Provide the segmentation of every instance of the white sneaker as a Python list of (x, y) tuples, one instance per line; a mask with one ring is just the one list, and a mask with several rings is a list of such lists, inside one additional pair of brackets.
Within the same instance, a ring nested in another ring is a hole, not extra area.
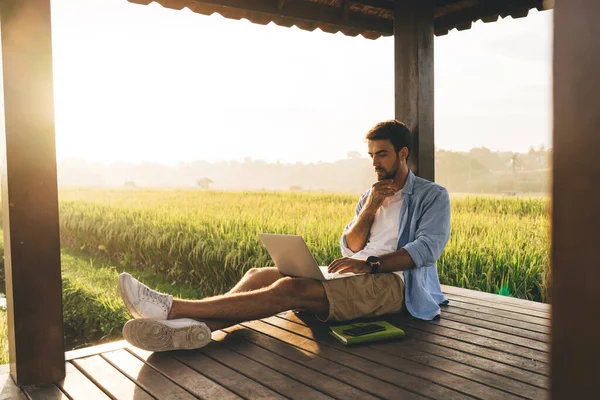
[(148, 318), (160, 320), (166, 320), (173, 303), (173, 296), (161, 293), (151, 289), (137, 280), (127, 273), (121, 273), (119, 276), (119, 287), (121, 296), (127, 308), (134, 318)]
[(191, 319), (156, 320), (143, 318), (130, 320), (124, 325), (123, 332), (123, 336), (127, 342), (141, 349), (149, 351), (158, 352), (176, 350), (187, 350), (196, 349), (204, 346), (210, 342), (211, 338), (211, 331), (204, 323)]

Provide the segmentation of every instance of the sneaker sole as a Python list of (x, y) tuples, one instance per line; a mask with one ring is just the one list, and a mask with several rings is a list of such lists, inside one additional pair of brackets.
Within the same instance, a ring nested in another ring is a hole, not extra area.
[(192, 325), (181, 327), (176, 327), (170, 326), (163, 322), (151, 319), (147, 319), (142, 318), (128, 321), (123, 328), (123, 335), (127, 342), (141, 349), (155, 352), (159, 352), (177, 350), (190, 350), (200, 348), (208, 344), (211, 339), (211, 331), (205, 324), (194, 320)]
[(134, 318), (141, 318), (141, 316), (135, 311), (135, 307), (133, 305), (130, 301), (124, 289), (126, 284), (126, 279), (128, 279), (128, 275), (122, 274), (121, 274), (118, 281), (119, 283), (119, 289), (121, 297), (126, 307), (130, 313)]

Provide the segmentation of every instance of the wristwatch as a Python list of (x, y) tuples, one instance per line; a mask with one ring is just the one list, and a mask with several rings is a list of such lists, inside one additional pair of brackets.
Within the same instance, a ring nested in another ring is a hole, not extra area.
[(364, 261), (368, 264), (367, 265), (371, 267), (371, 269), (370, 273), (378, 273), (378, 272), (380, 265), (380, 261), (378, 257), (376, 256), (370, 256)]

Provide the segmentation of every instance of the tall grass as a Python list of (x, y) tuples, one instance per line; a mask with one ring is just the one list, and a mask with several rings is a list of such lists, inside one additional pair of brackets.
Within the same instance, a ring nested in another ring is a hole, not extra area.
[[(61, 254), (62, 272), (62, 288), (63, 310), (66, 350), (70, 350), (91, 345), (122, 338), (121, 331), (125, 322), (131, 318), (120, 297), (117, 284), (119, 271), (115, 266), (98, 259), (93, 259), (64, 249)], [(200, 294), (191, 287), (183, 285), (174, 285), (149, 271), (139, 271), (130, 269), (129, 272), (153, 288), (164, 292), (168, 292), (180, 298), (197, 298)], [(0, 309), (0, 364), (8, 363), (7, 318), (6, 311)]]
[(0, 313), (0, 364), (7, 364), (9, 361), (8, 334), (7, 329), (7, 312), (1, 308)]
[[(339, 243), (340, 233), (353, 216), (357, 196), (345, 195), (257, 192), (132, 191), (71, 190), (61, 193), (61, 233), (63, 244), (116, 261), (122, 266), (146, 269), (173, 281), (194, 285), (202, 295), (212, 295), (228, 290), (249, 268), (272, 265), (272, 261), (256, 235), (261, 232), (290, 233), (303, 235), (318, 263), (325, 265), (340, 256)], [(451, 238), (437, 266), (442, 283), (546, 302), (549, 241), (549, 222), (546, 199), (507, 199), (468, 197), (452, 200), (452, 225)]]

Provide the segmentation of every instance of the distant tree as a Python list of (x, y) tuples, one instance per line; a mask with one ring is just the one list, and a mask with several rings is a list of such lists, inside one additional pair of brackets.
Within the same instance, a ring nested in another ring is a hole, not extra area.
[(509, 163), (512, 168), (514, 173), (515, 173), (522, 168), (522, 163), (521, 158), (518, 153), (514, 153)]
[(124, 186), (128, 188), (136, 188), (137, 186), (135, 182), (133, 181), (126, 181), (125, 183), (124, 181)]
[(292, 191), (302, 191), (302, 187), (298, 185), (293, 185), (289, 187), (289, 190)]
[(210, 184), (214, 183), (211, 179), (207, 178), (201, 178), (203, 179), (198, 179), (196, 182), (197, 186), (201, 189), (207, 190), (208, 189)]

